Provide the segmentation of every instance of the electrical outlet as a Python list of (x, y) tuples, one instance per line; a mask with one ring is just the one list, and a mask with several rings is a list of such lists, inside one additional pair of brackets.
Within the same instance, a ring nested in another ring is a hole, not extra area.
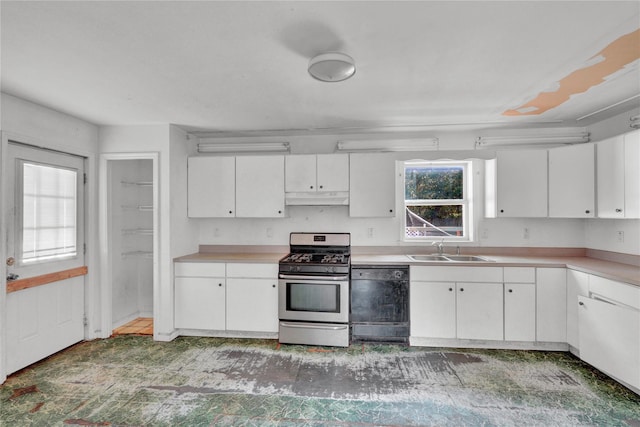
[(622, 243), (623, 241), (624, 243), (624, 231), (617, 231), (616, 233), (617, 237), (617, 241)]
[(523, 230), (523, 239), (528, 240), (530, 237), (530, 233), (529, 228), (526, 228), (526, 226)]

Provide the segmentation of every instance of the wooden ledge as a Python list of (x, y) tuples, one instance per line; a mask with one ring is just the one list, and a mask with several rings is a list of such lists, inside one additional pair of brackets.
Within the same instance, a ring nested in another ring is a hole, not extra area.
[(8, 282), (7, 283), (7, 287), (6, 294), (26, 289), (44, 285), (58, 281), (64, 280), (75, 277), (86, 275), (89, 267), (85, 266), (75, 268), (28, 278), (20, 279)]

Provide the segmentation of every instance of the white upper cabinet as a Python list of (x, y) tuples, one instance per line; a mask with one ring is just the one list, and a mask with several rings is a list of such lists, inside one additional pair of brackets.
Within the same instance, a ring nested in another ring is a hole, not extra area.
[(271, 156), (242, 156), (236, 157), (236, 217), (284, 217), (285, 203), (284, 156), (279, 155)]
[(323, 155), (317, 155), (317, 182), (319, 191), (349, 191), (349, 155), (345, 154), (325, 154)]
[(596, 143), (597, 165), (597, 197), (598, 217), (603, 218), (624, 218), (625, 214), (625, 199), (624, 201), (625, 185), (624, 178), (625, 172), (624, 137), (621, 135), (601, 141)]
[(547, 167), (547, 150), (510, 150), (508, 151), (498, 151), (495, 159), (486, 161), (486, 170), (485, 189), (486, 193), (485, 216), (490, 217), (544, 217), (548, 216)]
[(640, 218), (640, 129), (624, 135), (625, 163), (624, 162), (625, 178), (625, 218)]
[(549, 149), (549, 216), (564, 218), (593, 218), (595, 213), (595, 151), (594, 144), (582, 144), (573, 146)]
[(395, 217), (395, 209), (396, 168), (394, 159), (387, 154), (373, 153), (358, 153), (350, 155), (349, 179), (350, 187), (350, 202), (349, 213), (351, 217)]
[(342, 154), (327, 154), (325, 155), (292, 155), (285, 158), (285, 170), (286, 181), (285, 188), (286, 192), (324, 192), (345, 191), (349, 191), (349, 159), (348, 155)]
[(188, 162), (188, 182), (187, 186), (188, 198), (188, 217), (235, 217), (235, 157), (189, 157)]
[(614, 137), (596, 143), (597, 151), (597, 196), (598, 218), (640, 218), (640, 131), (635, 131), (627, 134)]

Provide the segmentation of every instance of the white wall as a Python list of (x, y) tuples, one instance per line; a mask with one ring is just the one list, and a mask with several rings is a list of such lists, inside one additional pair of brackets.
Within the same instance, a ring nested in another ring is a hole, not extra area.
[[(186, 192), (186, 159), (188, 147), (179, 147), (186, 142), (186, 134), (170, 125), (147, 125), (143, 126), (108, 126), (99, 128), (99, 147), (101, 153), (159, 153), (158, 171), (159, 175), (159, 259), (159, 288), (154, 290), (154, 337), (159, 340), (169, 340), (173, 338), (173, 257), (197, 251), (196, 230), (186, 218), (186, 207), (182, 209), (181, 205), (187, 205), (180, 193)], [(172, 228), (175, 224), (179, 233), (173, 233)], [(185, 215), (179, 214), (183, 210)], [(175, 161), (171, 156), (176, 156)]]
[[(87, 220), (85, 237), (88, 249), (86, 259), (89, 273), (86, 277), (86, 297), (87, 311), (96, 314), (89, 318), (85, 334), (87, 339), (95, 338), (99, 314), (99, 280), (97, 204), (97, 170), (98, 130), (96, 126), (73, 117), (10, 95), (2, 93), (0, 97), (0, 125), (3, 135), (0, 151), (0, 163), (2, 167), (2, 176), (0, 182), (0, 211), (2, 216), (0, 225), (0, 259), (5, 260), (7, 256), (5, 247), (7, 226), (5, 222), (7, 205), (4, 204), (4, 196), (8, 179), (4, 174), (7, 145), (7, 137), (23, 142), (87, 157), (85, 170), (88, 176), (87, 195), (85, 199)], [(6, 284), (4, 280), (0, 280), (0, 383), (5, 379), (5, 324)], [(2, 277), (6, 277), (5, 263), (0, 262), (0, 273)]]

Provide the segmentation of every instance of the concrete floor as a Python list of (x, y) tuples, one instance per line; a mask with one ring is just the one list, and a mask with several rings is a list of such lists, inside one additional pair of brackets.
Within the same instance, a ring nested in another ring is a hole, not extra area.
[(0, 426), (42, 426), (61, 425), (104, 426), (195, 426), (222, 425), (245, 426), (474, 426), (478, 425), (539, 426), (640, 426), (640, 397), (566, 353), (413, 348), (387, 345), (353, 345), (346, 349), (280, 345), (271, 340), (243, 340), (181, 337), (169, 343), (155, 342), (148, 336), (124, 335), (79, 344), (11, 376), (0, 388)]

